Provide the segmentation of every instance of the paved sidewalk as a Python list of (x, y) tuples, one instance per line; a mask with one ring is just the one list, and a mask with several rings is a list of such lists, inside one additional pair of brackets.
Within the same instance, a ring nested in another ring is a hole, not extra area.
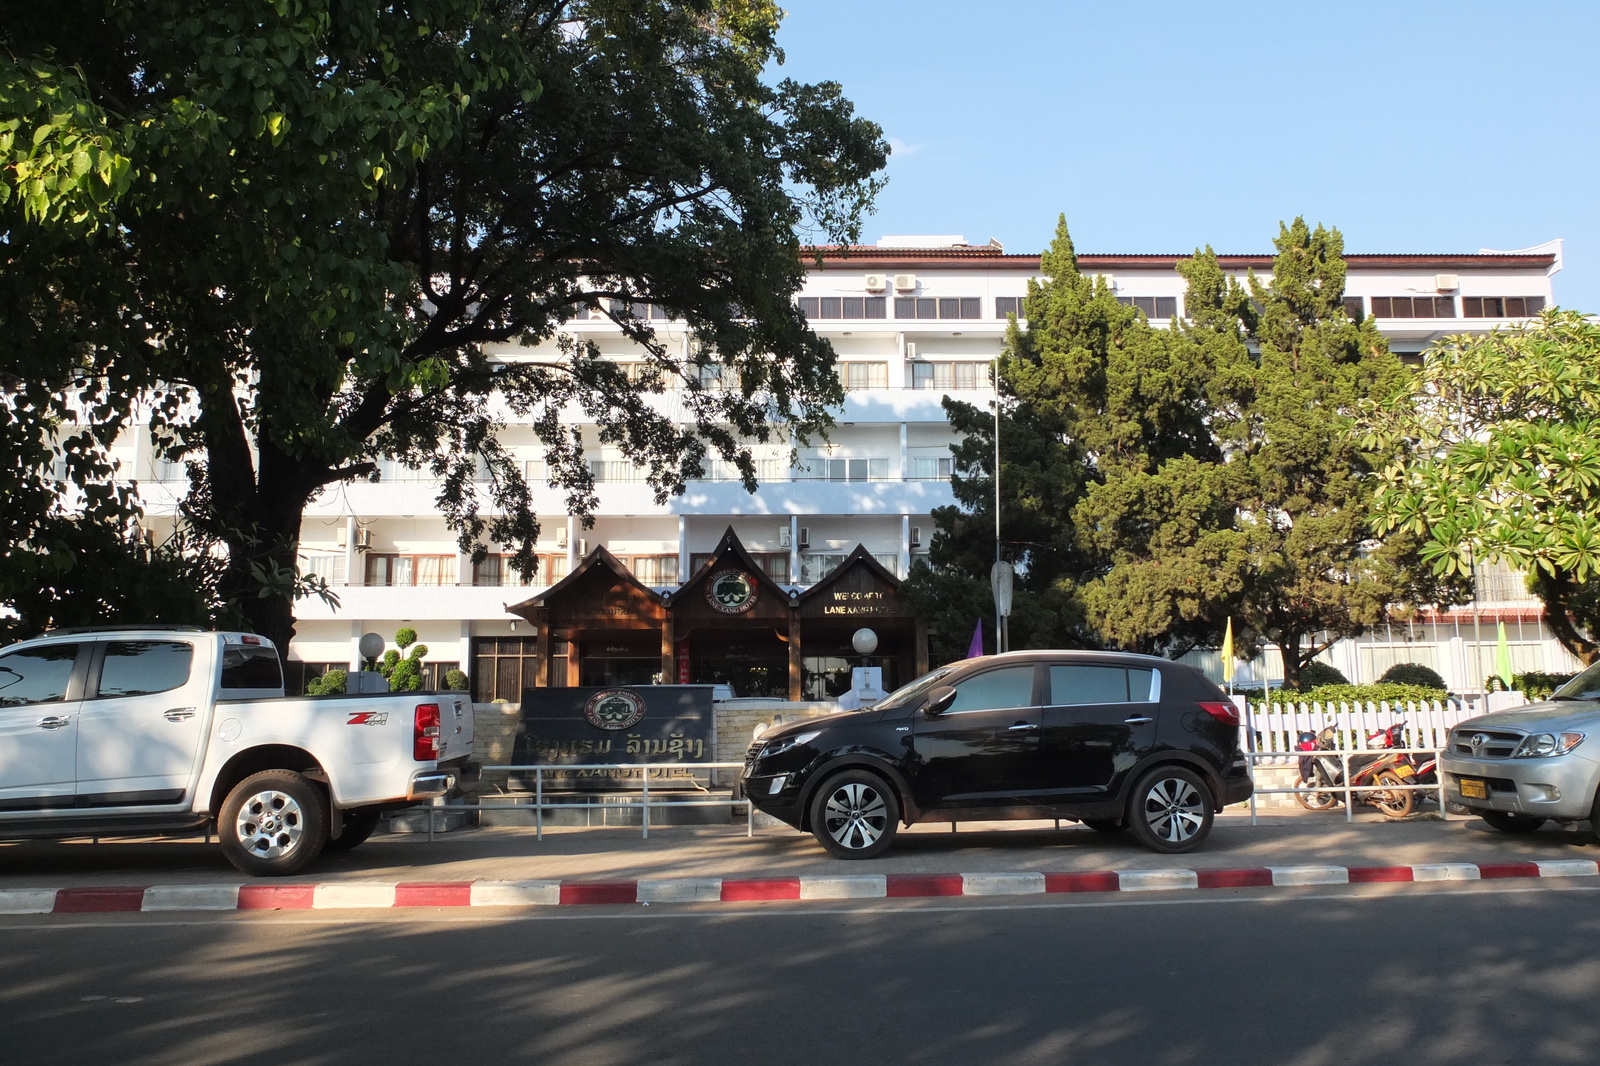
[[(549, 829), (541, 841), (530, 828), (463, 829), (428, 840), (425, 835), (380, 835), (349, 854), (329, 854), (290, 881), (307, 884), (522, 882), (610, 883), (662, 879), (766, 879), (1104, 873), (1136, 871), (1221, 871), (1325, 867), (1363, 868), (1455, 864), (1486, 866), (1600, 859), (1600, 845), (1585, 823), (1574, 831), (1551, 827), (1520, 837), (1496, 832), (1477, 819), (1444, 821), (1425, 814), (1397, 824), (1363, 812), (1349, 825), (1341, 813), (1275, 812), (1251, 826), (1247, 813), (1229, 811), (1220, 816), (1207, 843), (1197, 852), (1169, 857), (1146, 851), (1125, 834), (1107, 836), (1068, 822), (962, 823), (954, 834), (948, 825), (922, 824), (905, 831), (882, 859), (863, 862), (830, 858), (811, 837), (785, 827), (760, 828), (748, 839), (743, 824), (711, 827), (655, 827), (645, 840), (637, 828)], [(0, 845), (0, 890), (144, 886), (236, 886), (248, 880), (226, 863), (216, 846), (196, 840), (172, 842), (34, 842)]]

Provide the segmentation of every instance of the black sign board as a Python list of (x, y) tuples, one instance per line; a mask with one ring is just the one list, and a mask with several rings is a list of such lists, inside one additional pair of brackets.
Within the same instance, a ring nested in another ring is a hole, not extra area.
[[(712, 762), (713, 685), (664, 685), (629, 687), (528, 688), (524, 691), (512, 762), (517, 765), (572, 766), (607, 764), (601, 769), (546, 770), (542, 776), (546, 791), (639, 789), (648, 773), (651, 788), (694, 787), (693, 780), (706, 774), (692, 769), (648, 770), (632, 764)], [(513, 786), (533, 790), (536, 776), (530, 771), (513, 771), (510, 776)]]

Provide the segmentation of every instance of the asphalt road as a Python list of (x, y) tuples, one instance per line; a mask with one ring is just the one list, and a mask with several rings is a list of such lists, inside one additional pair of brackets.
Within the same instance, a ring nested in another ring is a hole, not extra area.
[(1373, 885), (1326, 890), (1211, 890), (1162, 899), (892, 900), (857, 906), (789, 903), (739, 906), (602, 907), (485, 917), (440, 911), (395, 913), (41, 916), (0, 920), (0, 1060), (10, 1066), (42, 1064), (383, 1063), (740, 1064), (1225, 1064), (1568, 1063), (1592, 1061), (1600, 1040), (1600, 897), (1588, 886), (1490, 882), (1457, 886)]

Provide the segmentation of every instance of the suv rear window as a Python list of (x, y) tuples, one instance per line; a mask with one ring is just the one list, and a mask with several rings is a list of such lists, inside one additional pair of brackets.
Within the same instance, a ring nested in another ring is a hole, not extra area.
[(224, 650), (220, 684), (223, 690), (260, 689), (280, 689), (283, 683), (282, 669), (276, 649), (268, 647), (228, 644)]
[(1154, 684), (1155, 670), (1149, 669), (1087, 664), (1050, 666), (1051, 704), (1057, 706), (1084, 705), (1107, 703), (1156, 702), (1158, 690)]
[(107, 644), (98, 687), (98, 695), (103, 698), (133, 696), (167, 691), (183, 686), (189, 678), (193, 654), (192, 646), (184, 641), (114, 641)]

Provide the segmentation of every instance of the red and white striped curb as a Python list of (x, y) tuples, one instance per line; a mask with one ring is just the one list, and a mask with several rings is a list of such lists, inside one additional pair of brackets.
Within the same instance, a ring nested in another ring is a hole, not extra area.
[(1593, 859), (1489, 863), (1439, 863), (1393, 866), (1305, 866), (1204, 870), (1179, 869), (1053, 873), (984, 873), (937, 875), (861, 875), (764, 878), (665, 878), (607, 882), (569, 882), (552, 880), (441, 882), (206, 885), (49, 888), (0, 890), (0, 915), (85, 913), (397, 908), (512, 907), (565, 905), (996, 896), (1200, 889), (1600, 876), (1600, 865)]

